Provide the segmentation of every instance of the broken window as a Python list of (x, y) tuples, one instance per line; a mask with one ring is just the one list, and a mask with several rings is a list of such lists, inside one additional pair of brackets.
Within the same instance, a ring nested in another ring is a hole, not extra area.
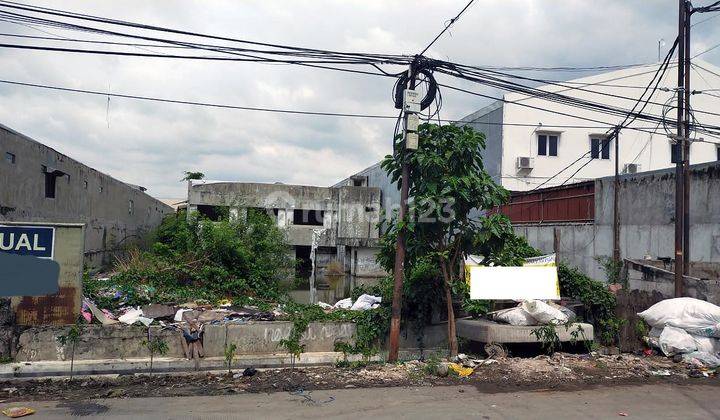
[(10, 152), (6, 152), (5, 154), (5, 158), (7, 162), (11, 164), (15, 164), (16, 162), (16, 155)]
[(133, 200), (129, 200), (129, 206), (128, 211), (129, 209), (129, 214), (131, 214), (131, 216), (134, 212), (134, 204)]
[(294, 209), (293, 212), (293, 224), (300, 225), (323, 226), (324, 211), (320, 210), (312, 210)]

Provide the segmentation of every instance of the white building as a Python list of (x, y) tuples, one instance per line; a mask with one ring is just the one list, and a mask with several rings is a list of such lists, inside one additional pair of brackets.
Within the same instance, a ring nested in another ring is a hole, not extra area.
[[(498, 101), (464, 118), (464, 122), (487, 135), (487, 148), (484, 153), (486, 168), (495, 180), (511, 191), (522, 191), (532, 189), (545, 182), (544, 187), (581, 181), (614, 174), (615, 145), (611, 143), (603, 150), (603, 137), (610, 127), (623, 121), (623, 117), (584, 109), (518, 93), (508, 93), (503, 96), (504, 101)], [(571, 87), (544, 85), (538, 89), (630, 110), (656, 72), (658, 64), (614, 71), (560, 83)], [(671, 167), (671, 143), (662, 126), (651, 122), (637, 121), (622, 130), (619, 137), (620, 170), (629, 172), (654, 170)], [(706, 62), (694, 59), (691, 74), (691, 89), (700, 92), (692, 95), (691, 101), (696, 121), (701, 124), (720, 126), (720, 69)], [(661, 117), (665, 108), (668, 118), (675, 120), (676, 113), (673, 87), (677, 86), (677, 66), (672, 62), (643, 113)], [(720, 139), (698, 133), (695, 138), (704, 140), (691, 144), (690, 161), (693, 164), (719, 160), (718, 144)], [(655, 134), (634, 130), (630, 127), (660, 132)], [(546, 181), (568, 165), (567, 169), (551, 180)], [(667, 102), (672, 110), (663, 107)]]

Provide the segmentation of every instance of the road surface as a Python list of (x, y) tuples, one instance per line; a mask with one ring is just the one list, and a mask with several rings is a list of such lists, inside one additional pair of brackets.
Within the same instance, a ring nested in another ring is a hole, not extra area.
[(470, 386), (398, 388), (343, 389), (308, 393), (238, 394), (224, 396), (114, 399), (103, 399), (80, 402), (37, 402), (0, 404), (0, 408), (5, 409), (9, 406), (26, 405), (37, 410), (34, 419), (55, 419), (81, 416), (87, 418), (96, 416), (109, 419), (173, 419), (196, 418), (224, 419), (229, 418), (263, 419), (342, 418), (355, 420), (388, 418), (395, 419), (407, 418), (462, 419), (470, 418), (489, 419), (515, 419), (522, 418), (545, 419), (603, 419), (627, 417), (633, 419), (720, 419), (719, 387), (715, 385), (648, 385), (629, 387), (603, 387), (571, 392), (543, 391), (492, 394), (482, 393)]

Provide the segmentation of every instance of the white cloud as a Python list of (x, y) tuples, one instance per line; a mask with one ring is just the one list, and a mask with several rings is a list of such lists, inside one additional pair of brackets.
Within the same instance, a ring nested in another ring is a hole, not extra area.
[[(201, 170), (210, 178), (329, 185), (389, 154), (394, 121), (301, 116), (193, 107), (112, 98), (107, 112), (107, 98), (0, 85), (0, 121), (95, 168), (132, 183), (145, 185), (154, 196), (183, 196), (185, 186), (178, 181), (184, 170)], [(395, 113), (389, 97), (394, 80), (285, 65), (276, 65), (80, 55), (0, 49), (0, 78), (86, 89), (248, 106), (391, 115)], [(334, 0), (173, 1), (145, 0), (88, 2), (77, 0), (32, 2), (38, 5), (258, 41), (339, 50), (412, 54), (419, 52), (466, 2), (457, 0), (428, 1)], [(431, 56), (469, 64), (504, 65), (601, 65), (653, 61), (657, 56), (657, 39), (674, 40), (677, 8), (670, 2), (632, 0), (590, 1), (516, 0), (502, 1), (478, 0), (428, 52)], [(486, 104), (489, 100), (445, 90), (442, 118), (459, 118)], [(693, 29), (693, 51), (700, 51), (720, 42), (720, 26), (712, 21)], [(39, 35), (37, 31), (3, 22), (0, 31)], [(486, 93), (495, 91), (444, 77), (442, 81)], [(702, 57), (718, 65), (720, 48)], [(75, 37), (86, 35), (45, 28), (52, 33)], [(535, 76), (565, 78), (575, 75), (547, 73)]]

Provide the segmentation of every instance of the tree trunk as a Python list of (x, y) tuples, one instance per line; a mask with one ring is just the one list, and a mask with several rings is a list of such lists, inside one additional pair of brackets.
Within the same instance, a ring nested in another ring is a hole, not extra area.
[(458, 352), (458, 344), (457, 340), (455, 319), (453, 305), (451, 287), (451, 281), (445, 261), (441, 263), (443, 275), (443, 280), (447, 305), (448, 327), (448, 341), (450, 356), (451, 357), (457, 356)]

